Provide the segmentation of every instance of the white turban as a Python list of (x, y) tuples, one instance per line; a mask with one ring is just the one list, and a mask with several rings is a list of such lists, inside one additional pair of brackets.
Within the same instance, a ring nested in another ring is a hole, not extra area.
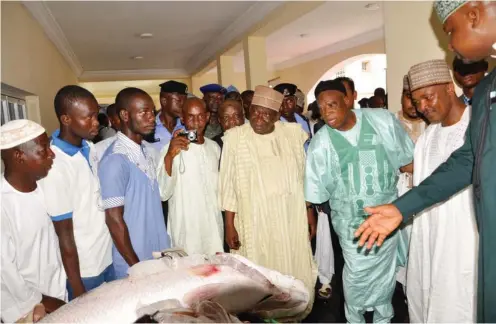
[(6, 123), (0, 127), (0, 150), (9, 149), (32, 140), (45, 133), (45, 129), (40, 125), (32, 121), (25, 119), (16, 120), (10, 121)]

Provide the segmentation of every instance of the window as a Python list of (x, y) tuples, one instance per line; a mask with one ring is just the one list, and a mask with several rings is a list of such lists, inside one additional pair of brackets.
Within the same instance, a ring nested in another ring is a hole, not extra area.
[(370, 70), (370, 61), (363, 61), (362, 64), (362, 72), (369, 72)]
[(4, 95), (1, 95), (1, 125), (2, 125), (9, 121), (19, 119), (27, 119), (26, 104), (24, 100)]
[(336, 78), (339, 77), (345, 77), (345, 73), (344, 70), (339, 70), (336, 74)]

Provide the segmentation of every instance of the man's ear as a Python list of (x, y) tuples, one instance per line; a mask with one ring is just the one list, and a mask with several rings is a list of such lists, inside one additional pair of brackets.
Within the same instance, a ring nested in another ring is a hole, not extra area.
[(168, 99), (166, 95), (164, 94), (162, 95), (160, 95), (160, 102), (161, 108), (166, 106), (167, 105), (167, 101)]
[(70, 116), (65, 114), (60, 116), (60, 121), (62, 125), (67, 126), (70, 124), (71, 120)]
[(353, 97), (355, 102), (357, 99), (357, 91), (354, 91)]
[(480, 23), (481, 10), (480, 5), (483, 5), (479, 3), (475, 3), (470, 5), (470, 7), (466, 13), (466, 18), (469, 22), (470, 23), (472, 28), (476, 28), (479, 27)]
[(348, 106), (350, 103), (350, 101), (348, 97), (343, 95), (343, 98), (342, 98), (346, 106)]
[(129, 112), (127, 110), (123, 109), (119, 112), (119, 116), (122, 121), (127, 122), (129, 121)]
[(447, 84), (446, 88), (446, 92), (451, 95), (452, 94), (454, 94), (456, 97), (456, 93), (455, 88), (453, 82), (449, 82), (451, 83)]
[(15, 151), (13, 153), (14, 160), (21, 164), (24, 163), (24, 158), (25, 156), (23, 151), (19, 149), (15, 149)]

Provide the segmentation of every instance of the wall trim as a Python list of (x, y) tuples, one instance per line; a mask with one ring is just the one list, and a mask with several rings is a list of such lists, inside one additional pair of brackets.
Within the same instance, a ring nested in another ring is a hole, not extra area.
[(190, 67), (187, 71), (191, 74), (196, 74), (212, 61), (215, 60), (215, 56), (228, 47), (232, 43), (241, 37), (258, 23), (259, 23), (270, 13), (284, 4), (284, 1), (256, 1), (249, 9), (244, 12), (221, 33), (201, 51), (192, 57), (186, 65)]
[[(316, 50), (286, 61), (280, 63), (275, 65), (275, 70), (282, 70), (314, 60), (333, 54), (355, 47), (369, 43), (377, 40), (384, 39), (384, 27), (373, 30), (348, 39), (332, 44), (326, 46)], [(384, 51), (385, 54), (385, 48)]]
[(33, 17), (41, 26), (48, 37), (54, 44), (78, 78), (82, 74), (83, 68), (79, 60), (74, 52), (60, 26), (59, 26), (45, 2), (41, 1), (23, 1), (23, 4)]
[(84, 71), (81, 75), (79, 79), (82, 82), (101, 81), (124, 80), (152, 79), (182, 78), (190, 78), (190, 76), (186, 70), (182, 69), (141, 69), (139, 70), (128, 70), (88, 71)]

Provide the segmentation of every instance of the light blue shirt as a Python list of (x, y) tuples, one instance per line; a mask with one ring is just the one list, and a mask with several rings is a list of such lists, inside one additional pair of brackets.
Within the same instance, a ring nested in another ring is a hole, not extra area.
[[(154, 159), (145, 145), (139, 145), (119, 132), (116, 140), (106, 151), (102, 158), (98, 172), (104, 209), (124, 206), (124, 220), (127, 226), (133, 248), (140, 261), (152, 259), (152, 253), (162, 251), (170, 247), (170, 239), (167, 233), (164, 220), (158, 183), (156, 177), (156, 168)], [(128, 264), (113, 244), (112, 255), (116, 278), (122, 278), (127, 276)]]
[(172, 132), (172, 133), (163, 125), (160, 119), (160, 114), (162, 113), (159, 113), (156, 117), (156, 121), (155, 138), (159, 140), (158, 142), (152, 143), (151, 142), (152, 147), (156, 149), (159, 153), (161, 151), (163, 147), (171, 141), (174, 132), (179, 129), (184, 129), (184, 125), (182, 125), (182, 124), (179, 118), (178, 118), (175, 126)]
[[(301, 125), (304, 131), (308, 134), (309, 138), (309, 139), (305, 142), (304, 147), (306, 153), (310, 142), (311, 132), (310, 133), (309, 123), (303, 118), (298, 114), (296, 112), (294, 115), (297, 123)], [(280, 120), (282, 122), (287, 122), (287, 120), (283, 117), (281, 115)]]

